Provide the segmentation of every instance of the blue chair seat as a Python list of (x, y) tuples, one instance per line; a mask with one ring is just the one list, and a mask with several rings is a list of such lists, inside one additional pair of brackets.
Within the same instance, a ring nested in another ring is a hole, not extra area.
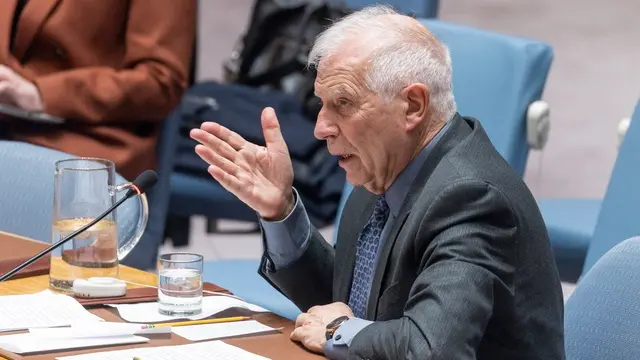
[(576, 282), (581, 274), (586, 256), (595, 228), (602, 203), (602, 199), (563, 199), (544, 199), (539, 201), (539, 206), (549, 233), (550, 240), (560, 275), (563, 281)]
[(259, 260), (250, 259), (248, 260), (235, 260), (222, 260), (207, 262), (204, 263), (203, 274), (203, 280), (217, 285), (229, 290), (234, 294), (253, 304), (258, 305), (286, 318), (293, 320), (301, 313), (300, 309), (291, 301), (274, 288), (257, 273), (259, 266)]
[[(226, 190), (220, 185), (212, 179), (174, 172), (171, 176), (171, 187), (172, 191), (171, 198), (172, 214), (185, 217), (189, 217), (193, 214), (206, 214), (210, 218), (218, 218), (234, 220), (245, 220), (251, 218), (257, 218), (256, 214), (253, 210), (237, 199), (237, 197)], [(211, 208), (211, 203), (207, 201), (193, 201), (203, 197), (215, 199), (215, 208)]]

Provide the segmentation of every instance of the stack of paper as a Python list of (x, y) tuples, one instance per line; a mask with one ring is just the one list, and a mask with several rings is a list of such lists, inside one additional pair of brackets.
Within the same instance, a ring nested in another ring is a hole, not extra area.
[(36, 294), (0, 296), (0, 332), (16, 330), (22, 330), (30, 328), (64, 326), (74, 323), (96, 323), (102, 321), (102, 319), (90, 313), (78, 302), (73, 298), (69, 296), (60, 294), (56, 294), (47, 290)]
[(269, 359), (249, 352), (225, 343), (221, 341), (206, 342), (175, 346), (149, 347), (78, 355), (55, 358), (58, 360), (130, 360), (136, 358), (144, 360), (182, 360), (205, 359), (228, 360), (269, 360)]
[[(148, 302), (146, 303), (108, 305), (117, 308), (121, 318), (128, 322), (139, 323), (169, 322), (181, 318), (164, 315), (158, 312), (158, 302)], [(240, 308), (255, 312), (270, 312), (259, 306), (247, 303), (241, 300), (223, 296), (205, 296), (203, 299), (203, 308), (202, 313), (194, 316), (185, 317), (190, 320), (198, 320), (206, 318), (225, 310), (232, 308)]]

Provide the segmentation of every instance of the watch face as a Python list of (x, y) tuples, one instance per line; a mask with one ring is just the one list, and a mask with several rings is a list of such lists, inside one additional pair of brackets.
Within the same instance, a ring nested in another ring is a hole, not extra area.
[(326, 340), (328, 340), (332, 339), (333, 335), (335, 332), (343, 322), (349, 319), (348, 316), (342, 316), (335, 319), (326, 326), (327, 332), (326, 330), (325, 336), (326, 334)]

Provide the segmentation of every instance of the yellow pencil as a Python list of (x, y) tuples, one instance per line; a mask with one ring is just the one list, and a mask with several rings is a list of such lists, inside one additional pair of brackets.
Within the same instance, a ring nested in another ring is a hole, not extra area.
[(251, 319), (251, 317), (245, 316), (239, 316), (235, 317), (231, 317), (203, 320), (188, 321), (170, 323), (152, 324), (146, 325), (142, 327), (143, 329), (148, 328), (168, 327), (169, 326), (173, 327), (176, 326), (183, 326), (204, 324), (221, 323), (238, 321), (249, 320)]

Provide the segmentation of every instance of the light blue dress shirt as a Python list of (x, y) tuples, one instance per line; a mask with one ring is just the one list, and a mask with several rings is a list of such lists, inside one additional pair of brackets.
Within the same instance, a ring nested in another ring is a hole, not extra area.
[[(266, 250), (274, 264), (276, 271), (297, 260), (305, 252), (310, 236), (311, 224), (303, 204), (300, 200), (296, 190), (294, 188), (294, 194), (296, 201), (293, 211), (284, 219), (280, 221), (272, 221), (260, 220), (266, 240)], [(418, 155), (399, 175), (384, 195), (390, 208), (390, 213), (382, 231), (376, 261), (378, 262), (381, 249), (398, 216), (405, 199), (415, 178), (425, 161), (430, 151), (449, 127), (449, 121), (439, 132), (423, 149)], [(373, 321), (357, 318), (352, 318), (342, 323), (335, 333), (333, 339), (327, 341), (324, 350), (326, 356), (330, 359), (346, 359), (349, 345), (357, 333)]]

